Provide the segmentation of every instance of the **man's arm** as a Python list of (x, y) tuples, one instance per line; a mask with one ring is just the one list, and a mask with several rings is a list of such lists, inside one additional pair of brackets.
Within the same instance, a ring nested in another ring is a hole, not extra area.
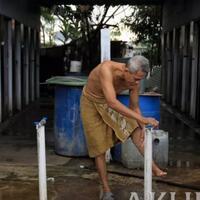
[[(134, 89), (130, 90), (130, 101), (129, 105), (130, 109), (141, 115), (142, 115), (141, 112), (139, 105), (139, 83)], [(138, 123), (142, 130), (143, 128), (144, 130), (145, 124), (138, 121)]]
[(139, 123), (144, 124), (151, 124), (154, 126), (158, 125), (157, 124), (157, 121), (151, 118), (146, 118), (142, 116), (138, 113), (133, 110), (130, 109), (125, 106), (119, 101), (117, 100), (116, 95), (116, 93), (113, 84), (112, 66), (112, 62), (108, 61), (106, 61), (102, 63), (100, 68), (100, 72), (99, 76), (101, 85), (104, 95), (109, 107), (110, 107), (121, 114), (127, 117), (136, 119)]

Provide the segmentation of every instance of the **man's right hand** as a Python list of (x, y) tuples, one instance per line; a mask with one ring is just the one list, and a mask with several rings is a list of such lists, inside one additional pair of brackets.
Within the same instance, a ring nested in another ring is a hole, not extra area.
[(158, 121), (154, 118), (149, 117), (145, 118), (145, 123), (143, 124), (147, 125), (151, 125), (155, 128), (157, 128), (159, 125), (159, 121)]

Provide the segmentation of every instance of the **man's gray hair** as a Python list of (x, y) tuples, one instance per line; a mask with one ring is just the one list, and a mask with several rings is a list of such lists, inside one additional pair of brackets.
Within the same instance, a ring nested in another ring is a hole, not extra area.
[(140, 70), (148, 74), (150, 70), (149, 61), (148, 59), (141, 55), (138, 55), (134, 56), (128, 60), (126, 66), (132, 74), (133, 73), (137, 71)]

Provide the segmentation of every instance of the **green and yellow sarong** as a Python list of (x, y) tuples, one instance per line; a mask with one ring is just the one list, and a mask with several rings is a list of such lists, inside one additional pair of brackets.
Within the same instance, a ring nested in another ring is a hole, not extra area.
[(127, 139), (138, 126), (138, 124), (136, 120), (128, 118), (115, 111), (109, 107), (106, 102), (105, 98), (98, 98), (94, 97), (89, 94), (83, 88), (83, 92), (81, 98), (81, 113), (84, 130), (85, 135), (89, 154), (90, 157), (95, 157), (106, 152), (110, 148), (120, 141), (123, 142)]

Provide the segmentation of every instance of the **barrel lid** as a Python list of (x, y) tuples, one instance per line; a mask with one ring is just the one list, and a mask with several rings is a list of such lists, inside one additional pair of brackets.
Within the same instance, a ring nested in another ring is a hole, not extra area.
[(140, 96), (159, 96), (157, 97), (163, 96), (159, 93), (153, 92), (144, 92), (146, 93), (141, 93)]
[[(147, 92), (143, 93), (140, 93), (139, 96), (159, 96), (157, 97), (163, 96), (161, 94), (154, 92)], [(119, 94), (117, 95), (129, 95), (129, 90), (125, 90), (123, 91)]]
[(86, 84), (87, 80), (87, 76), (57, 76), (53, 77), (49, 79), (46, 80), (47, 85), (48, 84), (57, 85), (74, 86), (84, 86)]

